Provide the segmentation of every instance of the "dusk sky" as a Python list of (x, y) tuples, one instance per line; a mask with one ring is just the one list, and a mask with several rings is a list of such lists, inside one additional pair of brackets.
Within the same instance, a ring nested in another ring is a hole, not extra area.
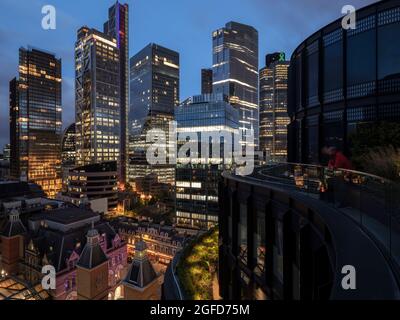
[[(264, 57), (267, 52), (285, 51), (288, 58), (299, 43), (321, 27), (341, 16), (341, 8), (348, 3), (358, 8), (377, 1), (364, 0), (182, 0), (127, 0), (130, 7), (130, 57), (152, 41), (179, 52), (181, 64), (180, 84), (181, 88), (180, 95), (181, 100), (191, 95), (200, 93), (200, 69), (212, 65), (212, 46), (211, 33), (231, 20), (251, 25), (259, 31), (260, 68), (264, 66)], [(0, 154), (4, 144), (9, 142), (8, 113), (9, 115), (8, 94), (9, 81), (18, 74), (18, 47), (29, 45), (52, 52), (62, 59), (63, 87), (63, 121), (64, 127), (74, 121), (74, 47), (77, 29), (84, 25), (103, 31), (103, 23), (108, 19), (108, 9), (116, 0), (1, 0), (0, 12)], [(41, 23), (42, 17), (41, 8), (49, 4), (55, 6), (57, 13), (57, 30), (42, 30)]]

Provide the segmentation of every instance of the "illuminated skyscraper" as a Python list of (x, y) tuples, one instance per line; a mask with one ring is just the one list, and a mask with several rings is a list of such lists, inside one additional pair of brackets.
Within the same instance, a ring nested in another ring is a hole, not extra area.
[(62, 154), (62, 165), (65, 166), (75, 166), (76, 156), (76, 132), (75, 123), (73, 123), (67, 127), (63, 133), (61, 150)]
[(6, 144), (3, 149), (3, 159), (7, 161), (10, 161), (11, 148), (10, 144)]
[(67, 127), (63, 133), (62, 139), (61, 150), (62, 170), (63, 188), (65, 192), (68, 181), (67, 180), (69, 174), (69, 170), (75, 168), (76, 160), (76, 132), (75, 123), (73, 123)]
[(230, 104), (239, 109), (239, 125), (245, 135), (248, 129), (254, 129), (255, 146), (258, 146), (258, 123), (259, 119), (258, 102), (258, 31), (250, 26), (234, 22), (228, 22), (225, 27), (213, 32), (213, 93), (222, 93), (228, 96)]
[(11, 174), (14, 178), (31, 181), (41, 186), (48, 197), (55, 197), (56, 193), (61, 190), (61, 150), (60, 146), (61, 136), (61, 60), (56, 58), (53, 54), (31, 48), (20, 48), (19, 53), (19, 79), (14, 78), (10, 83), (10, 130), (11, 152)]
[(130, 59), (130, 114), (129, 112), (131, 156), (129, 167), (129, 179), (132, 183), (136, 177), (143, 177), (151, 173), (158, 174), (158, 182), (174, 184), (175, 166), (170, 164), (150, 165), (146, 158), (146, 152), (149, 145), (146, 141), (146, 135), (149, 130), (154, 129), (162, 129), (167, 135), (169, 131), (169, 124), (174, 118), (174, 109), (179, 103), (179, 53), (152, 43), (151, 43)]
[(287, 96), (288, 72), (289, 62), (285, 60), (285, 53), (274, 53), (266, 56), (266, 67), (260, 70), (260, 149), (264, 154), (266, 161), (276, 161), (285, 162), (287, 159), (287, 126), (290, 121), (287, 111)]
[(76, 100), (76, 132), (77, 166), (119, 160), (120, 142), (120, 76), (119, 51), (116, 40), (94, 29), (83, 27), (78, 30), (78, 39), (75, 46), (76, 86), (75, 90)]
[[(227, 96), (220, 94), (207, 94), (190, 97), (174, 111), (177, 123), (177, 131), (179, 135), (178, 145), (179, 149), (186, 144), (188, 136), (191, 144), (199, 146), (197, 150), (190, 150), (185, 154), (191, 158), (183, 157), (179, 152), (177, 157), (176, 174), (176, 222), (179, 226), (192, 228), (207, 229), (218, 223), (218, 184), (223, 170), (233, 167), (233, 146), (234, 136), (238, 134), (238, 120), (239, 114), (238, 110), (229, 104)], [(203, 149), (204, 144), (200, 146), (203, 141), (209, 142), (208, 150)]]
[(120, 136), (120, 145), (119, 179), (123, 184), (126, 180), (127, 176), (128, 154), (128, 122), (129, 100), (129, 9), (128, 4), (121, 4), (117, 1), (109, 10), (109, 20), (104, 25), (104, 33), (116, 39), (120, 57), (119, 69), (120, 77), (120, 127), (121, 131)]

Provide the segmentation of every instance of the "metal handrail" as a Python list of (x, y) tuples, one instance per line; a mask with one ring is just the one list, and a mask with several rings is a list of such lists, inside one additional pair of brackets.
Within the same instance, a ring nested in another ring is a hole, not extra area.
[(383, 177), (355, 170), (341, 169), (330, 169), (321, 165), (312, 165), (286, 162), (288, 163), (276, 163), (275, 165), (258, 167), (253, 175), (247, 178), (263, 181), (269, 184), (298, 190), (304, 195), (316, 197), (349, 217), (365, 231), (383, 252), (395, 265), (400, 266), (400, 184)]
[(282, 165), (288, 165), (299, 166), (308, 167), (319, 168), (323, 170), (336, 172), (336, 171), (349, 173), (363, 176), (368, 177), (389, 183), (393, 183), (394, 182), (386, 178), (368, 173), (363, 172), (355, 170), (345, 169), (340, 168), (330, 169), (327, 167), (322, 165), (310, 164), (295, 163), (289, 162), (278, 162), (276, 166), (272, 166), (269, 168), (265, 168), (266, 170), (271, 169), (277, 166)]

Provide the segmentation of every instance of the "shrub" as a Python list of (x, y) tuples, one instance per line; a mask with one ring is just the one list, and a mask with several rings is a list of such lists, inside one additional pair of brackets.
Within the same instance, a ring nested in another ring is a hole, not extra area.
[(181, 258), (177, 266), (177, 270), (178, 276), (188, 299), (197, 300), (212, 300), (212, 282), (215, 270), (217, 269), (218, 257), (218, 231), (216, 228), (201, 236), (185, 248)]
[(350, 135), (349, 139), (352, 158), (351, 159), (355, 167), (359, 170), (387, 178), (393, 180), (398, 180), (399, 165), (400, 135), (400, 124), (396, 122), (389, 122), (383, 121), (383, 122), (371, 124), (359, 124), (356, 132)]
[(362, 169), (372, 174), (383, 177), (390, 180), (396, 181), (400, 181), (400, 149), (397, 149), (392, 146), (387, 147), (382, 147), (376, 148), (368, 152), (360, 157)]

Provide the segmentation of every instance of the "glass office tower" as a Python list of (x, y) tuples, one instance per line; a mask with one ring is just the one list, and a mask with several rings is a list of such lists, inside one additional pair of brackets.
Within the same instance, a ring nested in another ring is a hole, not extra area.
[(239, 123), (244, 135), (248, 129), (254, 129), (255, 146), (258, 146), (259, 127), (258, 94), (258, 31), (250, 26), (234, 22), (228, 22), (225, 27), (213, 32), (213, 93), (223, 93), (229, 97), (229, 102), (239, 110)]
[(94, 29), (83, 27), (78, 30), (78, 38), (75, 47), (76, 85), (75, 91), (76, 99), (76, 131), (77, 165), (83, 165), (108, 161), (119, 161), (120, 141), (120, 74), (119, 51), (116, 40)]
[(281, 162), (286, 162), (287, 158), (287, 126), (290, 121), (287, 111), (287, 92), (288, 72), (289, 62), (285, 60), (285, 53), (275, 53), (266, 55), (266, 66), (260, 70), (260, 149), (263, 153), (266, 161)]
[(174, 180), (175, 166), (170, 164), (156, 165), (150, 165), (146, 158), (146, 153), (149, 143), (146, 143), (146, 135), (149, 130), (154, 129), (162, 129), (167, 135), (169, 131), (169, 124), (174, 118), (174, 109), (179, 103), (179, 53), (155, 44), (151, 43), (130, 59), (130, 111), (129, 116), (130, 148), (129, 181), (133, 183), (136, 177), (143, 177), (151, 173), (157, 174), (159, 182), (164, 183), (173, 184)]
[(73, 166), (75, 165), (76, 155), (76, 132), (75, 123), (73, 123), (67, 127), (64, 132), (62, 138), (61, 153), (62, 151), (62, 165), (69, 166)]
[(119, 180), (121, 183), (125, 183), (127, 176), (128, 154), (128, 122), (129, 100), (129, 8), (128, 4), (121, 4), (117, 1), (113, 6), (109, 8), (109, 20), (104, 25), (104, 33), (116, 39), (120, 57), (119, 71), (120, 75), (120, 127), (121, 131), (120, 136), (120, 150), (119, 173)]
[(201, 93), (204, 94), (210, 94), (212, 93), (213, 79), (213, 73), (212, 69), (201, 69)]
[(341, 25), (342, 19), (340, 18), (326, 26), (302, 42), (292, 54), (289, 70), (288, 110), (291, 120), (288, 130), (288, 157), (290, 162), (318, 164), (325, 162), (325, 158), (321, 153), (321, 147), (332, 146), (342, 150), (346, 155), (351, 153), (351, 136), (363, 128), (371, 126), (380, 121), (400, 122), (400, 47), (395, 40), (400, 33), (400, 7), (397, 1), (379, 1), (372, 5), (357, 10), (357, 29), (344, 30)]
[(76, 132), (75, 123), (70, 124), (64, 131), (62, 136), (61, 151), (62, 180), (63, 186), (63, 191), (66, 190), (68, 174), (71, 169), (75, 168), (76, 156)]
[[(239, 111), (228, 103), (228, 97), (222, 94), (207, 94), (189, 98), (174, 111), (177, 123), (178, 141), (178, 149), (179, 151), (189, 138), (190, 143), (198, 144), (198, 150), (191, 150), (183, 154), (178, 153), (176, 171), (176, 223), (182, 227), (201, 229), (207, 229), (218, 223), (218, 184), (222, 171), (233, 166), (233, 150), (234, 134), (238, 135), (239, 120)], [(209, 145), (208, 151), (200, 146), (200, 141), (206, 141)]]
[(19, 53), (19, 79), (13, 79), (10, 83), (10, 129), (11, 151), (11, 173), (14, 178), (31, 181), (41, 186), (44, 192), (50, 197), (54, 197), (61, 189), (61, 152), (60, 147), (62, 123), (61, 118), (61, 60), (56, 58), (54, 54), (31, 48), (20, 48)]

